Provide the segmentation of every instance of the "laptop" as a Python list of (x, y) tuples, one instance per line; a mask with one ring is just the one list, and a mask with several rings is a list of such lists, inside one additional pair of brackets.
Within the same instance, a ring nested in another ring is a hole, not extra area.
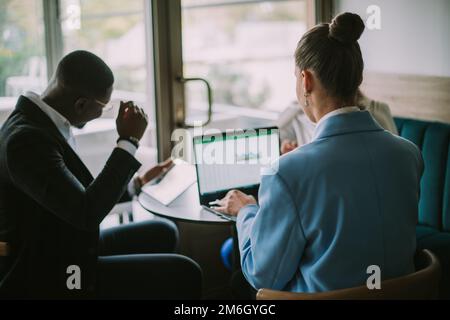
[(228, 220), (235, 221), (235, 217), (223, 214), (213, 209), (217, 205), (216, 201), (223, 198), (231, 189), (237, 189), (258, 199), (258, 192), (261, 179), (261, 169), (267, 167), (280, 156), (280, 146), (279, 129), (275, 127), (260, 128), (243, 130), (228, 130), (224, 132), (216, 132), (212, 134), (197, 136), (193, 138), (193, 148), (198, 185), (199, 200), (203, 208)]

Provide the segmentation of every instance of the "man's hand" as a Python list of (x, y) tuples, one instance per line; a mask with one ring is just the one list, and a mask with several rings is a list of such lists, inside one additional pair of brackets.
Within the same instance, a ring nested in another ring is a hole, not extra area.
[(246, 205), (255, 204), (257, 203), (254, 197), (250, 195), (246, 195), (246, 194), (238, 190), (230, 190), (224, 198), (219, 201), (218, 206), (213, 209), (223, 213), (235, 216), (237, 216), (241, 208), (245, 207)]
[(285, 140), (282, 142), (281, 149), (281, 153), (282, 155), (287, 153), (297, 148), (298, 146), (297, 142), (293, 141)]
[(168, 171), (173, 164), (172, 158), (171, 160), (170, 158), (164, 161), (165, 162), (160, 163), (149, 170), (143, 175), (139, 177), (138, 178), (141, 185), (142, 186), (149, 182), (160, 175), (161, 174), (163, 174)]
[(116, 122), (117, 130), (120, 137), (132, 137), (140, 140), (144, 133), (148, 122), (148, 118), (143, 109), (136, 106), (131, 101), (125, 103), (121, 101), (120, 105), (119, 112)]

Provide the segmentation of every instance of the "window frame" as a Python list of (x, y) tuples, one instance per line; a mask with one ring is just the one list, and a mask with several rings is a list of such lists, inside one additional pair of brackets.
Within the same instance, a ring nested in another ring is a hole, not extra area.
[[(183, 77), (183, 72), (181, 11), (182, 9), (181, 0), (171, 0), (167, 5), (165, 0), (153, 0), (153, 19), (158, 20), (154, 25), (154, 36), (157, 40), (155, 43), (155, 75), (156, 97), (156, 108), (160, 115), (157, 117), (158, 137), (158, 156), (164, 158), (170, 156), (172, 145), (170, 137), (174, 129), (186, 127), (186, 108), (184, 87), (178, 79)], [(324, 19), (324, 15), (331, 11), (332, 0), (307, 0), (307, 26), (308, 28), (315, 24), (319, 21)], [(239, 4), (266, 2), (268, 0), (236, 0), (226, 4)], [(277, 0), (280, 1), (291, 1), (289, 0)], [(166, 26), (166, 30), (161, 30)], [(158, 46), (165, 47), (160, 49)], [(253, 108), (251, 112), (255, 112)]]
[(44, 19), (45, 47), (45, 54), (47, 62), (47, 77), (49, 81), (50, 79), (56, 69), (58, 62), (63, 56), (63, 38), (60, 20), (60, 1), (48, 0), (42, 0)]
[[(172, 147), (171, 135), (174, 130), (185, 126), (186, 111), (184, 85), (179, 80), (183, 75), (181, 9), (181, 0), (153, 0), (147, 1), (143, 0), (145, 4), (144, 20), (146, 32), (146, 40), (147, 74), (155, 80), (147, 82), (146, 93), (149, 97), (154, 99), (156, 123), (156, 137), (158, 153), (158, 160), (162, 160), (170, 156)], [(49, 80), (53, 74), (59, 61), (63, 55), (63, 45), (64, 41), (60, 17), (61, 10), (60, 1), (48, 0), (42, 0), (44, 19), (45, 45), (45, 55), (47, 63), (47, 76)], [(308, 28), (318, 22), (328, 22), (331, 18), (333, 0), (307, 0), (307, 24)], [(263, 2), (268, 0), (237, 0), (226, 4), (239, 4)], [(289, 0), (277, 0), (281, 1), (291, 1)]]
[[(61, 10), (61, 0), (42, 0), (43, 11), (44, 15), (45, 50), (45, 55), (47, 63), (47, 78), (49, 81), (56, 70), (57, 65), (64, 55), (64, 36), (62, 31)], [(152, 34), (150, 29), (152, 26), (152, 13), (150, 1), (142, 0), (144, 7), (145, 42), (146, 70), (149, 78), (154, 76), (154, 67), (152, 57), (153, 44), (152, 41)], [(148, 99), (152, 100), (152, 104), (156, 106), (154, 99), (155, 90), (153, 81), (147, 81), (145, 89), (145, 93)], [(146, 141), (145, 145), (150, 147), (152, 139), (151, 134), (155, 134), (153, 127), (152, 130), (147, 130), (147, 137), (142, 141)]]

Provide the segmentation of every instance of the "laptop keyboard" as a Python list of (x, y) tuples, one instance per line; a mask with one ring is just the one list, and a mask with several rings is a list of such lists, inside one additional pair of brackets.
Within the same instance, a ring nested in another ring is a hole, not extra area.
[(202, 205), (203, 208), (208, 211), (226, 220), (227, 220), (231, 221), (236, 222), (237, 217), (235, 216), (230, 215), (222, 213), (218, 211), (213, 209), (212, 207), (207, 207), (209, 206)]

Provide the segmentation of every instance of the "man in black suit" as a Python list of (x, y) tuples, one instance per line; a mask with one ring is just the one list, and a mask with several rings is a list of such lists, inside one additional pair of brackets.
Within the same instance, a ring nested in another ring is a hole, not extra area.
[(168, 222), (154, 221), (117, 227), (99, 234), (99, 225), (116, 203), (130, 199), (130, 195), (170, 164), (159, 165), (143, 176), (132, 179), (140, 164), (134, 156), (147, 125), (147, 116), (142, 109), (130, 102), (121, 104), (116, 122), (119, 139), (101, 173), (94, 179), (74, 150), (71, 126), (82, 127), (88, 122), (101, 116), (111, 97), (114, 79), (111, 69), (98, 57), (86, 51), (75, 51), (62, 59), (48, 87), (41, 96), (30, 92), (19, 98), (15, 109), (0, 129), (0, 245), (0, 297), (33, 298), (199, 298), (201, 289), (201, 271), (197, 264), (188, 258), (173, 254), (161, 254), (175, 251), (177, 237), (176, 227)]

